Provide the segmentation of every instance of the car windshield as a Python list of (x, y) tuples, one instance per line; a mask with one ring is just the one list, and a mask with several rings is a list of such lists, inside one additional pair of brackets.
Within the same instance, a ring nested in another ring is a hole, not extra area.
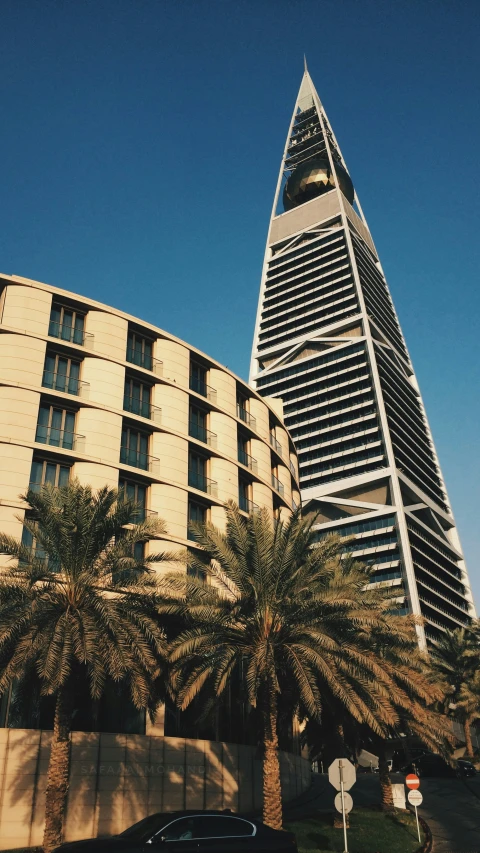
[(119, 837), (126, 838), (133, 840), (142, 840), (149, 837), (160, 829), (165, 822), (165, 816), (159, 813), (151, 815), (143, 819), (120, 833)]

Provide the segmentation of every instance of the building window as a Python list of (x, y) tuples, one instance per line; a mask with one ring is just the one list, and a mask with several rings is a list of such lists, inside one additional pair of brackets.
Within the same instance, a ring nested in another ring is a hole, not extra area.
[(123, 406), (125, 410), (146, 418), (151, 418), (151, 387), (143, 383), (136, 379), (127, 376), (125, 380), (124, 395), (124, 402)]
[(84, 341), (84, 327), (85, 315), (80, 313), (73, 309), (59, 304), (52, 304), (49, 326), (49, 336), (73, 343), (83, 345)]
[[(207, 571), (199, 566), (194, 566), (190, 564), (187, 567), (187, 575), (191, 577), (196, 578), (205, 582), (207, 578)], [(205, 565), (205, 561), (202, 557), (203, 552), (200, 550), (195, 550), (192, 548), (187, 548), (188, 554), (195, 557), (196, 561), (199, 561)], [(194, 536), (190, 535), (188, 538), (193, 540)]]
[(245, 423), (253, 429), (256, 429), (256, 419), (250, 414), (249, 409), (249, 400), (244, 395), (237, 393), (237, 417), (241, 419)]
[(251, 486), (249, 482), (239, 477), (239, 507), (242, 511), (247, 512), (251, 512), (253, 506), (251, 498)]
[(79, 385), (80, 361), (75, 360), (68, 357), (57, 354), (47, 354), (45, 360), (42, 382), (42, 386), (59, 391), (75, 395), (79, 395)]
[(72, 450), (75, 445), (75, 435), (74, 431), (75, 423), (75, 412), (47, 404), (40, 405), (35, 440), (35, 441), (41, 443)]
[(243, 465), (248, 467), (256, 472), (257, 466), (256, 460), (249, 454), (250, 446), (249, 439), (239, 432), (237, 438), (237, 449), (238, 461)]
[(203, 410), (195, 406), (191, 405), (189, 411), (189, 435), (194, 438), (203, 442), (207, 443), (207, 431), (206, 427), (207, 419), (207, 413)]
[(70, 466), (44, 459), (38, 459), (34, 458), (32, 464), (30, 476), (29, 489), (35, 491), (39, 491), (42, 485), (49, 484), (56, 487), (67, 486), (70, 475)]
[(122, 430), (121, 444), (120, 463), (147, 470), (149, 462), (148, 451), (149, 435), (131, 427), (124, 427)]
[(276, 467), (272, 467), (271, 478), (272, 486), (279, 494), (284, 495), (284, 486), (280, 481), (278, 477), (278, 467), (274, 466)]
[(275, 426), (271, 424), (269, 432), (270, 439), (270, 443), (274, 450), (282, 457), (282, 448), (280, 442), (277, 440), (275, 432)]
[(206, 475), (207, 462), (206, 458), (194, 452), (190, 451), (189, 456), (189, 461), (188, 482), (191, 487), (196, 488), (207, 493), (208, 489), (208, 479)]
[[(204, 525), (207, 520), (207, 508), (203, 505), (189, 500), (188, 507), (188, 524), (192, 523)], [(188, 526), (187, 533), (187, 538), (195, 541), (195, 536)]]
[(190, 389), (202, 395), (202, 396), (207, 397), (207, 370), (202, 366), (194, 362), (191, 362), (190, 369)]
[[(29, 550), (31, 559), (43, 561), (45, 566), (49, 571), (56, 572), (60, 571), (60, 563), (57, 557), (53, 553), (48, 554), (39, 542), (34, 534), (24, 526), (22, 532), (22, 537), (21, 541), (23, 546)], [(25, 519), (34, 524), (35, 530), (37, 527), (37, 523), (32, 513), (27, 511), (25, 515)], [(25, 560), (19, 562), (25, 564)]]
[[(130, 553), (125, 556), (129, 556), (138, 563), (143, 563), (145, 559), (146, 549), (146, 542), (137, 542), (128, 549)], [(116, 583), (122, 584), (122, 580), (125, 580), (125, 569), (120, 569), (117, 571), (112, 573), (112, 580)], [(125, 536), (127, 532), (127, 529), (121, 529), (116, 535), (116, 542), (121, 541)], [(126, 573), (128, 574), (129, 570), (127, 568)], [(137, 519), (134, 523), (138, 523)]]
[(153, 341), (133, 331), (128, 332), (126, 361), (137, 365), (148, 370), (153, 370)]
[(119, 489), (123, 491), (127, 499), (135, 502), (138, 506), (138, 513), (135, 517), (134, 522), (139, 523), (144, 521), (147, 513), (146, 509), (147, 501), (147, 486), (144, 484), (130, 480), (120, 478), (119, 483)]
[[(45, 551), (37, 542), (36, 538), (32, 534), (26, 527), (23, 527), (21, 542), (23, 546), (29, 550), (32, 558), (46, 561), (48, 566), (49, 561)], [(30, 521), (34, 520), (32, 516), (26, 516)]]

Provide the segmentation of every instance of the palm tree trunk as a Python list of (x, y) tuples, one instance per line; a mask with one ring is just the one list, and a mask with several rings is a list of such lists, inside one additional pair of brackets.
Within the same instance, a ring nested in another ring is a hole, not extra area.
[(282, 804), (281, 791), (280, 768), (278, 749), (277, 716), (277, 705), (276, 694), (272, 688), (269, 697), (270, 701), (264, 712), (264, 748), (263, 771), (263, 822), (274, 829), (282, 829)]
[(381, 795), (382, 809), (386, 811), (391, 811), (394, 809), (393, 794), (390, 777), (389, 770), (385, 753), (385, 748), (382, 743), (379, 750), (379, 778), (381, 790)]
[(43, 847), (46, 853), (62, 843), (63, 825), (66, 807), (70, 766), (70, 741), (72, 717), (73, 699), (70, 689), (64, 687), (58, 692), (56, 702), (53, 733), (47, 779), (45, 811), (45, 825)]
[(470, 759), (474, 758), (473, 746), (471, 732), (470, 720), (466, 719), (464, 723), (464, 730), (466, 750), (466, 756)]

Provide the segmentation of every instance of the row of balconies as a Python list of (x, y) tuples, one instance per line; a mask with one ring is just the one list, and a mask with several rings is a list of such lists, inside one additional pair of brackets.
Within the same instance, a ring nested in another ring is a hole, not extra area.
[[(73, 357), (70, 351), (60, 349), (59, 353), (52, 350), (47, 352), (42, 380), (42, 387), (89, 400), (90, 384), (80, 378), (82, 359)], [(93, 342), (93, 335), (85, 330), (85, 321), (88, 314), (67, 305), (54, 302), (51, 310), (48, 331), (49, 337), (54, 337), (67, 347), (71, 344), (82, 347)], [(162, 412), (161, 407), (153, 405), (150, 399), (151, 386), (143, 380), (136, 382), (127, 374), (123, 402), (123, 407), (125, 411), (160, 424)], [(126, 349), (126, 362), (158, 375), (162, 375), (163, 362), (153, 357), (153, 341), (139, 334), (133, 330), (129, 330)], [(199, 364), (192, 363), (189, 382), (190, 389), (216, 406), (217, 392), (207, 381), (208, 369)], [(59, 446), (63, 443), (78, 447), (83, 437), (72, 432), (61, 430), (61, 437), (58, 429), (54, 428), (45, 436), (49, 443), (59, 442)], [(248, 397), (241, 397), (237, 403), (236, 416), (254, 433), (257, 429), (257, 421), (248, 409)], [(215, 448), (215, 434), (204, 426), (189, 422), (189, 434)], [(271, 426), (268, 434), (270, 445), (278, 456), (283, 459), (282, 446), (275, 436), (275, 426)], [(289, 457), (288, 465), (290, 471), (295, 478), (295, 467)], [(130, 386), (133, 382), (136, 386), (135, 393)]]
[(328, 231), (321, 236), (317, 234), (311, 234), (310, 239), (302, 241), (299, 245), (296, 240), (292, 245), (290, 242), (290, 248), (284, 248), (279, 252), (276, 246), (273, 250), (274, 253), (268, 263), (267, 278), (267, 289), (268, 287), (268, 280), (276, 275), (277, 270), (284, 270), (290, 266), (294, 266), (306, 259), (317, 256), (319, 252), (323, 255), (329, 253), (322, 251), (329, 246), (333, 246), (336, 242), (340, 242), (345, 246), (345, 240), (343, 230), (343, 225), (340, 219), (336, 219), (336, 224), (332, 223)]
[(268, 382), (258, 382), (263, 394), (274, 393), (283, 397), (290, 392), (296, 392), (304, 390), (308, 392), (313, 382), (326, 382), (328, 386), (331, 377), (341, 375), (355, 368), (367, 366), (367, 360), (362, 344), (362, 350), (356, 344), (353, 349), (347, 344), (341, 347), (340, 352), (310, 358), (301, 364), (272, 373), (268, 377)]
[[(48, 423), (44, 424), (39, 421), (36, 429), (35, 442), (79, 453), (85, 453), (85, 436), (77, 433), (73, 429), (64, 428), (65, 418), (71, 416), (73, 421), (75, 416), (73, 412), (56, 408), (48, 407), (52, 410), (48, 420), (57, 415), (59, 425)], [(134, 430), (135, 446), (128, 444), (122, 444), (120, 450), (120, 463), (159, 475), (160, 458), (148, 454), (148, 434)], [(189, 435), (215, 449), (217, 435), (192, 419), (189, 423)], [(189, 476), (189, 485), (211, 494), (217, 484), (201, 473), (195, 472)], [(239, 444), (238, 449), (238, 462), (254, 474), (258, 473), (257, 460), (253, 457)], [(285, 493), (285, 487), (273, 471), (271, 477), (271, 486), (283, 497)], [(296, 481), (295, 468), (290, 460), (289, 469)], [(279, 443), (272, 436), (272, 447), (276, 443), (278, 452)], [(131, 431), (127, 429), (126, 433), (128, 438)], [(144, 446), (138, 446), (143, 441)]]
[[(94, 457), (97, 461), (115, 466), (112, 441), (101, 442), (102, 450), (95, 448), (97, 439), (91, 439), (102, 422), (101, 409), (105, 410), (106, 423), (116, 430), (114, 415), (119, 407), (115, 400), (118, 394), (122, 357), (117, 343), (112, 346), (102, 326), (102, 316), (108, 324), (110, 316), (93, 311), (91, 326), (95, 335), (85, 330), (86, 315), (57, 305), (52, 310), (48, 331), (50, 340), (41, 380), (42, 386), (48, 394), (41, 404), (45, 408), (56, 409), (57, 414), (37, 422), (36, 443), (48, 446), (53, 453), (41, 456), (68, 471), (71, 453)], [(171, 430), (180, 437), (185, 430), (195, 442), (200, 442), (210, 448), (219, 459), (232, 457), (231, 438), (227, 431), (222, 439), (224, 446), (219, 452), (216, 447), (218, 435), (208, 428), (208, 422), (189, 417), (186, 431), (181, 422), (184, 403), (177, 393), (182, 388), (172, 376), (172, 352), (184, 359), (184, 352), (191, 358), (188, 348), (165, 339), (169, 375), (163, 376), (163, 362), (153, 357), (153, 341), (139, 335), (129, 327), (125, 359), (132, 369), (127, 368), (123, 398), (123, 408), (129, 419), (123, 421), (124, 427), (142, 434), (145, 441), (141, 445), (122, 440), (117, 464), (138, 470), (140, 483), (146, 470), (158, 478), (164, 440), (154, 440), (157, 456), (149, 452), (150, 436), (162, 433), (166, 439)], [(259, 476), (256, 460), (250, 451), (249, 441), (267, 441), (271, 450), (272, 469), (268, 482), (282, 504), (290, 490), (290, 475), (293, 488), (298, 490), (296, 470), (283, 430), (277, 439), (275, 418), (270, 412), (270, 430), (268, 430), (268, 408), (256, 398), (254, 415), (249, 410), (248, 387), (238, 382), (238, 389), (248, 392), (238, 398), (236, 412), (239, 435), (243, 432), (246, 443), (237, 448), (240, 476), (250, 483), (258, 480), (259, 497), (267, 481), (263, 450), (261, 472)], [(208, 381), (209, 368), (191, 360), (190, 378), (187, 382), (192, 393), (191, 400), (198, 408), (204, 408), (207, 417), (210, 412), (230, 430), (224, 414), (232, 415), (221, 397), (235, 385), (235, 378), (215, 367), (213, 371), (220, 384), (219, 406), (216, 391)], [(26, 393), (30, 394), (38, 381), (38, 356), (42, 353), (41, 342), (45, 335), (35, 317), (32, 341), (36, 342), (32, 354), (39, 354), (24, 363), (28, 366), (20, 380), (12, 375), (12, 387), (25, 387)], [(189, 483), (195, 479), (199, 491), (214, 495), (216, 481), (203, 472), (190, 470)], [(150, 393), (154, 387), (170, 385), (175, 412), (169, 412), (169, 388), (156, 395), (162, 405), (154, 406)], [(69, 406), (65, 395), (89, 401), (88, 405)], [(119, 317), (115, 321), (119, 336), (125, 334), (126, 321)], [(289, 472), (288, 485), (284, 474), (277, 476), (276, 468), (281, 462)], [(5, 323), (5, 331), (16, 330), (13, 313)], [(252, 496), (245, 492), (239, 494), (240, 502), (253, 502)], [(144, 423), (136, 422), (137, 417), (156, 425), (151, 433)], [(13, 352), (26, 343), (19, 339), (17, 343), (12, 339)], [(163, 469), (162, 475), (168, 482), (177, 479)], [(83, 347), (95, 353), (85, 359), (81, 351)], [(38, 290), (44, 300), (51, 299), (50, 293)], [(21, 288), (16, 285), (12, 289), (17, 299)], [(85, 379), (81, 378), (82, 364), (87, 366)], [(101, 357), (110, 359), (110, 351), (113, 357), (111, 361), (100, 362)], [(76, 430), (77, 412), (82, 414)], [(113, 382), (108, 385), (110, 371)], [(153, 374), (150, 383), (147, 373)], [(162, 406), (165, 420), (162, 424)], [(155, 381), (162, 375), (162, 382)], [(208, 402), (202, 404), (199, 397)], [(34, 458), (40, 458), (37, 450)], [(72, 420), (66, 421), (67, 413)]]
[[(420, 601), (425, 607), (430, 608), (443, 615), (446, 617), (446, 621), (436, 623), (449, 630), (453, 630), (457, 627), (465, 627), (470, 623), (470, 619), (467, 613), (465, 613), (465, 617), (461, 619), (451, 613), (450, 611), (443, 607), (439, 606), (437, 602), (433, 603), (431, 599), (420, 591), (419, 592), (419, 597)], [(423, 607), (422, 612), (426, 619), (432, 618), (427, 613), (423, 613)]]
[[(70, 365), (58, 365), (58, 353), (51, 351), (51, 363), (45, 363), (43, 381), (43, 386), (88, 399), (90, 384), (80, 377), (81, 354), (78, 349), (70, 349), (81, 347), (97, 352), (98, 347), (94, 346), (95, 336), (99, 334), (100, 350), (104, 351), (107, 340), (114, 359), (118, 361), (119, 339), (112, 339), (109, 332), (111, 322), (121, 335), (127, 323), (123, 318), (101, 313), (87, 305), (79, 307), (77, 301), (58, 299), (49, 292), (39, 287), (34, 296), (36, 307), (35, 316), (21, 321), (20, 333), (28, 334), (38, 329), (37, 334), (44, 322), (41, 318), (49, 304), (50, 316), (45, 332), (60, 343), (60, 361), (69, 361)], [(163, 376), (163, 362), (153, 355), (156, 340), (160, 340), (154, 330), (136, 331), (138, 326), (128, 323), (125, 356), (127, 363), (151, 373), (156, 377)], [(201, 365), (201, 355), (198, 363), (191, 362), (189, 388), (216, 406), (217, 390), (208, 381), (209, 365)], [(7, 297), (3, 323), (15, 331), (19, 304), (24, 311), (25, 295), (33, 296), (30, 290), (23, 292), (23, 287), (13, 282), (7, 286)], [(237, 382), (241, 391), (242, 399), (237, 407), (237, 416), (252, 429), (256, 431), (256, 417), (250, 413), (248, 404), (250, 396), (248, 386)], [(125, 409), (145, 417), (155, 411), (155, 407), (150, 408), (148, 400), (137, 401), (133, 396), (125, 394)], [(172, 342), (162, 336), (161, 340), (165, 345), (185, 351), (186, 347)], [(177, 384), (178, 380), (167, 377), (165, 381)], [(228, 385), (235, 378), (228, 375)], [(101, 316), (107, 324), (103, 330)], [(44, 312), (36, 310), (40, 303)], [(26, 329), (27, 324), (32, 327), (31, 332)], [(90, 325), (94, 332), (86, 329)], [(171, 361), (167, 372), (171, 372)], [(221, 372), (215, 368), (215, 374)]]
[(273, 317), (261, 323), (260, 328), (259, 340), (275, 337), (274, 330), (286, 330), (291, 331), (301, 327), (312, 318), (322, 324), (325, 317), (330, 316), (328, 310), (332, 307), (357, 298), (354, 285), (350, 273), (339, 278), (325, 294), (319, 294), (308, 300), (302, 300), (298, 310), (294, 314), (289, 306), (275, 313)]
[[(271, 331), (260, 334), (258, 338), (259, 342), (258, 347), (259, 352), (270, 349), (287, 341), (291, 341), (298, 337), (302, 336), (313, 329), (319, 329), (338, 321), (355, 315), (359, 312), (357, 297), (354, 291), (350, 295), (330, 303), (328, 307), (336, 309), (329, 311), (326, 309), (322, 313), (312, 314), (311, 319), (306, 318), (302, 325), (295, 322), (288, 324), (280, 324), (279, 329), (282, 329), (276, 334), (272, 334)], [(349, 284), (348, 289), (352, 289)]]
[(344, 240), (337, 240), (336, 247), (324, 252), (325, 247), (320, 248), (319, 253), (312, 253), (309, 258), (302, 257), (282, 267), (277, 267), (268, 278), (264, 304), (264, 316), (284, 302), (297, 298), (303, 293), (307, 292), (318, 283), (319, 288), (324, 288), (338, 276), (339, 272), (350, 268), (346, 246)]

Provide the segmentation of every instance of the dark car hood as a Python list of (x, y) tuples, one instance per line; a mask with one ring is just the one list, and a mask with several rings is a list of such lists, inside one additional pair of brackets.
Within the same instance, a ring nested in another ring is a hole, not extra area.
[(56, 849), (53, 853), (82, 853), (100, 853), (114, 847), (117, 851), (123, 845), (128, 846), (128, 840), (117, 835), (116, 836), (91, 838), (72, 842), (66, 842)]

